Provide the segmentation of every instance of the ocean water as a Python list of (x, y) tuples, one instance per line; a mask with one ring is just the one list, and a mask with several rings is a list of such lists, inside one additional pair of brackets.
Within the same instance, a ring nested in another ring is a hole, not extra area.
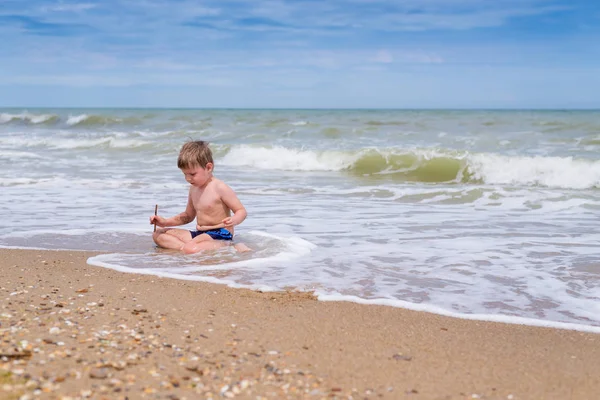
[[(322, 300), (345, 300), (410, 308), (466, 318), (512, 322), (600, 332), (600, 111), (324, 110), (211, 110), (101, 109), (0, 109), (0, 247), (89, 250), (106, 253), (89, 259), (90, 265), (135, 273), (214, 282), (257, 289), (314, 291)], [(180, 146), (189, 139), (210, 141), (215, 157), (215, 175), (233, 187), (249, 212), (249, 218), (236, 229), (236, 241), (245, 243), (255, 251), (239, 255), (230, 247), (206, 254), (184, 255), (154, 248), (148, 219), (157, 203), (160, 215), (171, 216), (184, 210), (188, 186), (175, 163)]]

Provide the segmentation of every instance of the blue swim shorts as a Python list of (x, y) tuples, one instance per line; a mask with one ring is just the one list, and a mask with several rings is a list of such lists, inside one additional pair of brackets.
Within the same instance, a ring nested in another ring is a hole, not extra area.
[(231, 241), (233, 239), (233, 235), (226, 229), (225, 228), (222, 228), (218, 229), (214, 229), (206, 231), (190, 231), (193, 240), (196, 236), (206, 233), (205, 234), (209, 235), (212, 239), (219, 240)]

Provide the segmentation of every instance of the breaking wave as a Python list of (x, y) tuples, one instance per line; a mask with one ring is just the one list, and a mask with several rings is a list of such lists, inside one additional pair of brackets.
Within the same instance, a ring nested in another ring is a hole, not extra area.
[(20, 113), (0, 113), (0, 124), (12, 124), (17, 123), (35, 125), (55, 125), (59, 123), (72, 127), (91, 127), (113, 125), (135, 126), (144, 122), (144, 118), (125, 116), (121, 117), (105, 115), (85, 114), (62, 116), (51, 113), (43, 113), (37, 114), (24, 111)]
[(22, 123), (35, 125), (44, 124), (51, 124), (56, 122), (59, 120), (59, 116), (55, 114), (35, 114), (24, 112), (19, 114), (5, 113), (0, 113), (0, 124), (15, 123)]
[(310, 171), (343, 171), (358, 176), (377, 177), (409, 182), (448, 183), (478, 183), (508, 185), (553, 187), (577, 189), (600, 188), (600, 161), (562, 157), (526, 156), (512, 156), (489, 153), (479, 153), (442, 149), (408, 149), (390, 148), (384, 149), (370, 148), (344, 151), (295, 149), (278, 146), (258, 147), (244, 146), (229, 146), (217, 149), (217, 153), (225, 153), (218, 162), (224, 165), (271, 170)]
[(66, 124), (70, 126), (80, 126), (90, 127), (112, 125), (135, 125), (140, 124), (144, 121), (140, 118), (134, 117), (115, 117), (103, 115), (95, 115), (82, 114), (78, 115), (72, 115), (68, 117)]

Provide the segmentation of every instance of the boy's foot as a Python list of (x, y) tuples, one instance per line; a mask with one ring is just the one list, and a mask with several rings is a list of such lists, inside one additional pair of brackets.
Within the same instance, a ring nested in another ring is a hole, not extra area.
[(242, 253), (245, 252), (249, 252), (253, 250), (245, 245), (246, 244), (240, 243), (236, 243), (235, 245), (234, 243), (234, 247), (238, 252)]

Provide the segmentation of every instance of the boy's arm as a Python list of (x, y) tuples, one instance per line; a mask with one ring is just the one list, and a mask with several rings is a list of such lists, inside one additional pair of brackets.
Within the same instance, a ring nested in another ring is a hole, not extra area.
[(232, 217), (227, 217), (222, 221), (225, 225), (225, 227), (230, 226), (238, 225), (244, 221), (247, 216), (247, 212), (245, 208), (239, 199), (234, 191), (228, 185), (224, 184), (219, 186), (219, 193), (222, 201), (233, 213)]
[(195, 211), (191, 198), (191, 189), (188, 198), (187, 206), (185, 211), (179, 214), (169, 218), (165, 218), (158, 216), (153, 216), (149, 219), (151, 224), (157, 223), (155, 224), (161, 227), (167, 227), (183, 225), (193, 221), (196, 216)]

